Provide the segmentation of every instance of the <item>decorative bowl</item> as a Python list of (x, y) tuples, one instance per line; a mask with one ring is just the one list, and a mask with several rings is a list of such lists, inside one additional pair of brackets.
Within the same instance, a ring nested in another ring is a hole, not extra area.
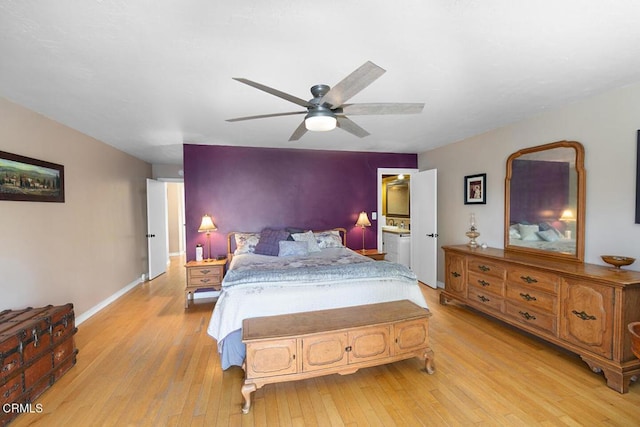
[(632, 351), (636, 357), (640, 359), (640, 322), (633, 322), (628, 324), (628, 328), (631, 334), (632, 346)]
[(619, 269), (622, 266), (626, 266), (632, 264), (635, 260), (635, 258), (620, 256), (607, 255), (603, 255), (600, 257), (604, 260), (603, 261)]

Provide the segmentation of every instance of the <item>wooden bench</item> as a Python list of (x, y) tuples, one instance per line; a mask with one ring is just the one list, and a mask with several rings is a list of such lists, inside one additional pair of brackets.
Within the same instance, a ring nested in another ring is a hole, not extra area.
[(244, 398), (243, 414), (247, 414), (250, 410), (252, 393), (266, 384), (303, 379), (336, 373), (344, 375), (353, 373), (361, 368), (375, 366), (416, 357), (424, 360), (426, 371), (430, 374), (434, 373), (433, 352), (429, 346), (428, 323), (431, 312), (406, 300), (343, 308), (246, 319), (243, 322), (243, 341), (246, 345), (245, 378), (241, 391)]

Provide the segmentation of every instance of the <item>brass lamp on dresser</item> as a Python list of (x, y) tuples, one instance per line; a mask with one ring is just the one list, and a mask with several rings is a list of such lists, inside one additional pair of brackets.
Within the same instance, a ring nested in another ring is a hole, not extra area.
[[(467, 245), (445, 246), (445, 288), (440, 295), (440, 302), (457, 301), (575, 353), (595, 372), (604, 374), (609, 387), (621, 393), (627, 393), (630, 383), (640, 377), (640, 360), (633, 354), (631, 337), (627, 324), (640, 320), (640, 272), (584, 263), (584, 209), (585, 183), (583, 163), (584, 149), (578, 142), (561, 141), (515, 152), (507, 162), (505, 193), (505, 249), (471, 247)], [(537, 167), (544, 167), (546, 162), (562, 163), (567, 156), (567, 185), (555, 182), (550, 187), (562, 187), (565, 198), (560, 197), (556, 207), (548, 203), (555, 198), (548, 192), (538, 198), (545, 201), (544, 206), (534, 199), (521, 202), (524, 193), (531, 192), (531, 183), (540, 183), (540, 176), (516, 176), (521, 167), (515, 163), (519, 160), (540, 164), (527, 164), (525, 170), (529, 173)], [(567, 210), (572, 210), (575, 219), (570, 223), (561, 222)]]

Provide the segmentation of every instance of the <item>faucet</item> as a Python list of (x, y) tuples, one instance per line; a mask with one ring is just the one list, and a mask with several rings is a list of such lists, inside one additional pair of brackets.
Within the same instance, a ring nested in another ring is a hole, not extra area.
[(405, 226), (404, 221), (401, 221), (400, 228), (404, 229)]
[(389, 225), (394, 226), (396, 225), (394, 220), (393, 219), (389, 219), (391, 220), (388, 220)]

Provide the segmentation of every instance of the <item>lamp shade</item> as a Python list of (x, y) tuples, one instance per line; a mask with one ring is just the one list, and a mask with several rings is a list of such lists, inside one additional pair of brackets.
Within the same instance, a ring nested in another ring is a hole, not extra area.
[(207, 214), (206, 214), (202, 217), (202, 221), (200, 226), (198, 230), (198, 232), (208, 232), (217, 230), (216, 226), (213, 222), (211, 216)]
[(573, 221), (576, 219), (571, 209), (567, 209), (565, 210), (564, 210), (560, 218), (561, 221)]
[(366, 212), (362, 211), (359, 215), (359, 216), (355, 225), (357, 226), (364, 227), (372, 226), (369, 220)]

